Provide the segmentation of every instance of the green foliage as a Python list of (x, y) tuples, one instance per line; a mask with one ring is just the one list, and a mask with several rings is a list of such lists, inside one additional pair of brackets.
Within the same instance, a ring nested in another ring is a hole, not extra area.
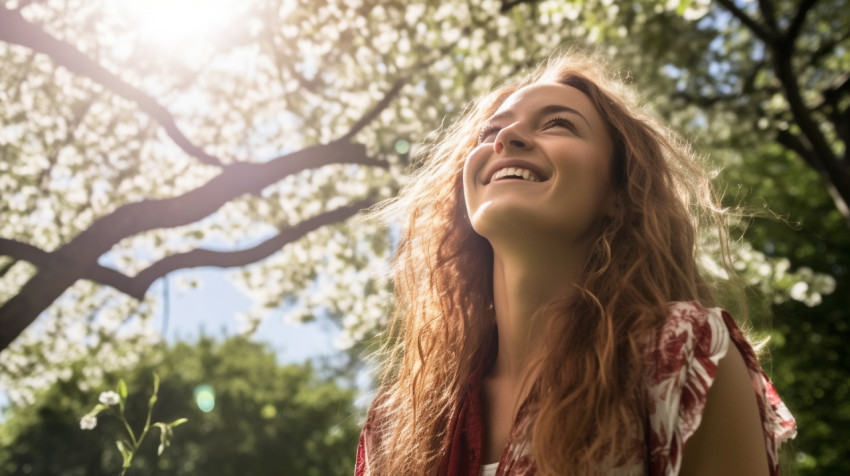
[[(772, 257), (786, 259), (793, 269), (821, 270), (834, 277), (836, 292), (822, 298), (824, 302), (813, 308), (791, 299), (773, 305), (769, 316), (756, 324), (770, 332), (771, 362), (766, 367), (784, 400), (798, 421), (799, 435), (784, 454), (789, 469), (796, 468), (800, 474), (845, 474), (850, 472), (850, 464), (845, 456), (847, 448), (844, 432), (850, 423), (850, 361), (843, 357), (850, 337), (850, 296), (844, 290), (850, 289), (850, 257), (846, 245), (850, 240), (850, 233), (816, 175), (788, 152), (771, 144), (752, 147), (754, 167), (729, 168), (722, 173), (726, 183), (737, 184), (738, 199), (756, 208), (768, 204), (772, 210), (783, 213), (783, 219), (755, 219), (744, 235), (752, 245)], [(780, 184), (774, 177), (795, 177), (790, 183)]]
[[(219, 344), (203, 337), (197, 344), (180, 343), (170, 347), (156, 349), (143, 365), (104, 376), (115, 383), (119, 374), (127, 377), (126, 415), (130, 425), (140, 427), (145, 424), (153, 367), (162, 377), (153, 414), (154, 419), (172, 423), (161, 432), (162, 439), (142, 441), (127, 474), (208, 475), (248, 474), (265, 475), (293, 474), (318, 476), (350, 474), (359, 430), (352, 392), (323, 377), (310, 365), (278, 365), (273, 354), (263, 346), (240, 338), (231, 338)], [(114, 443), (115, 435), (127, 432), (122, 423), (114, 418), (101, 418), (95, 431), (81, 431), (79, 416), (84, 414), (98, 393), (80, 391), (76, 372), (70, 379), (60, 380), (40, 393), (31, 405), (14, 405), (6, 411), (8, 418), (0, 427), (0, 474), (81, 475), (117, 474), (122, 466), (122, 454), (130, 450)], [(200, 410), (193, 391), (201, 385), (207, 385), (214, 391), (214, 406), (208, 413)], [(176, 437), (166, 451), (158, 456), (171, 428), (178, 425)]]

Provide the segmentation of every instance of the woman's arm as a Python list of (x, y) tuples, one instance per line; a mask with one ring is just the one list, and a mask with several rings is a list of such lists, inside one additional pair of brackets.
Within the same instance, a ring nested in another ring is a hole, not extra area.
[(760, 415), (751, 378), (740, 352), (731, 341), (727, 353), (720, 361), (714, 382), (710, 388), (701, 422), (695, 433), (685, 443), (680, 474), (687, 476), (716, 475), (742, 475), (767, 476), (769, 472), (767, 455)]

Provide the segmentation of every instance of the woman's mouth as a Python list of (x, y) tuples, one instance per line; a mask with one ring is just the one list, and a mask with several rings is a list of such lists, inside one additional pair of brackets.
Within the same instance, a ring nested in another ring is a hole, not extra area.
[(532, 182), (540, 182), (541, 180), (536, 173), (526, 168), (520, 167), (503, 167), (505, 168), (498, 169), (491, 177), (488, 183), (490, 183), (502, 180), (522, 180)]

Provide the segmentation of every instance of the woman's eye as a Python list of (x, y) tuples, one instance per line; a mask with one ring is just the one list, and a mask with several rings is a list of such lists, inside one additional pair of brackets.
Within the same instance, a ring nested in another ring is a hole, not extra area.
[(565, 117), (557, 117), (547, 122), (544, 126), (544, 130), (549, 129), (555, 127), (562, 127), (576, 134), (578, 131), (573, 121)]
[(480, 144), (492, 139), (499, 131), (501, 127), (494, 125), (490, 125), (482, 129), (478, 137), (478, 143)]

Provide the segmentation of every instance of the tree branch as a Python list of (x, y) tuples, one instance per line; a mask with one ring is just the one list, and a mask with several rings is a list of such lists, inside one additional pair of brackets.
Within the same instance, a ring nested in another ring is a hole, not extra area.
[[(791, 62), (790, 52), (782, 53), (774, 50), (774, 70), (777, 78), (782, 86), (792, 114), (802, 133), (811, 144), (811, 148), (821, 165), (820, 169), (833, 169), (832, 164), (836, 163), (837, 157), (815, 121), (802, 96)], [(850, 197), (850, 186), (841, 194)], [(837, 171), (829, 170), (831, 175)]]
[(775, 12), (774, 6), (771, 2), (771, 0), (759, 0), (758, 3), (763, 16), (765, 20), (765, 24), (772, 34), (776, 34), (778, 30), (778, 24)]
[(795, 153), (820, 174), (822, 175), (826, 172), (816, 159), (810, 145), (803, 142), (800, 137), (792, 133), (786, 129), (781, 129), (777, 131), (776, 137), (776, 141), (785, 148), (795, 152)]
[(87, 279), (102, 285), (109, 286), (138, 300), (143, 300), (146, 289), (139, 293), (133, 278), (115, 269), (100, 265), (96, 265), (85, 273), (79, 276), (79, 279)]
[[(90, 275), (99, 279), (113, 279), (121, 283), (119, 275), (98, 268), (97, 259), (124, 238), (153, 229), (174, 227), (192, 223), (212, 213), (229, 201), (246, 193), (258, 194), (266, 187), (291, 174), (333, 163), (359, 164), (371, 166), (386, 167), (387, 163), (367, 157), (364, 145), (338, 141), (325, 145), (318, 145), (282, 156), (265, 163), (239, 163), (226, 166), (220, 174), (198, 188), (177, 197), (159, 200), (149, 200), (125, 205), (98, 220), (63, 246), (49, 254), (49, 261), (10, 299), (0, 307), (0, 351), (7, 346), (43, 311), (80, 278)], [(17, 245), (11, 240), (4, 240), (4, 247), (19, 254), (30, 253), (38, 259), (32, 249)]]
[(23, 260), (31, 263), (39, 268), (45, 265), (49, 262), (49, 253), (35, 246), (26, 243), (11, 239), (0, 237), (0, 256), (8, 256), (18, 260)]
[(49, 253), (33, 245), (15, 240), (0, 237), (0, 256), (7, 256), (13, 259), (0, 268), (0, 278), (4, 277), (13, 266), (21, 260), (29, 262), (37, 267), (43, 266), (49, 261)]
[(0, 279), (2, 279), (8, 272), (18, 261), (17, 259), (11, 259), (1, 267), (0, 268)]
[(65, 290), (76, 282), (82, 270), (75, 270), (59, 265), (56, 265), (41, 269), (11, 298), (0, 307), (0, 350), (5, 349), (28, 326), (34, 321), (36, 317), (62, 294)]
[(808, 11), (816, 4), (818, 0), (803, 0), (790, 24), (786, 33), (786, 40), (789, 44), (793, 45), (799, 35), (806, 18)]
[(203, 185), (180, 196), (157, 200), (147, 200), (122, 206), (110, 214), (99, 219), (59, 249), (55, 253), (79, 253), (84, 246), (80, 243), (101, 243), (84, 251), (92, 258), (97, 258), (123, 239), (149, 230), (187, 225), (210, 215), (226, 203), (246, 193), (259, 194), (261, 190), (285, 177), (301, 171), (335, 163), (355, 164), (380, 167), (386, 167), (387, 163), (367, 156), (364, 146), (347, 142), (336, 141), (329, 144), (314, 146), (261, 163), (238, 163), (227, 165), (220, 174)]
[(277, 235), (251, 248), (230, 252), (223, 252), (204, 249), (198, 249), (166, 257), (145, 269), (132, 278), (110, 268), (99, 267), (82, 277), (113, 287), (139, 300), (143, 299), (150, 286), (158, 279), (176, 270), (205, 266), (226, 268), (247, 265), (261, 260), (277, 252), (284, 246), (323, 226), (341, 222), (353, 216), (374, 203), (374, 199), (370, 197), (345, 206), (320, 214), (291, 227), (281, 229)]
[(398, 94), (406, 83), (407, 78), (403, 77), (396, 80), (391, 88), (378, 103), (370, 110), (365, 113), (351, 128), (347, 133), (337, 140), (346, 141), (351, 139), (361, 130), (377, 117), (383, 110), (387, 108), (392, 101)]
[[(827, 110), (826, 115), (833, 124), (835, 129), (835, 133), (844, 144), (844, 156), (841, 163), (848, 176), (850, 173), (850, 106), (845, 106), (842, 110), (841, 99), (841, 89), (829, 90), (825, 94), (825, 98), (830, 101), (832, 107)], [(843, 83), (842, 87), (850, 86), (850, 77)]]
[(17, 11), (8, 9), (0, 4), (0, 40), (27, 47), (35, 51), (48, 55), (54, 63), (63, 66), (72, 72), (89, 78), (120, 96), (137, 104), (140, 109), (158, 122), (177, 145), (188, 154), (197, 158), (202, 162), (209, 165), (222, 166), (220, 159), (207, 153), (190, 141), (180, 130), (170, 112), (152, 97), (131, 85), (96, 62), (92, 60), (69, 43), (56, 39), (37, 26), (25, 20)]
[(794, 134), (787, 130), (779, 130), (776, 137), (777, 143), (795, 152), (819, 174), (837, 209), (844, 219), (848, 226), (850, 226), (850, 207), (847, 199), (842, 191), (850, 190), (850, 174), (845, 170), (840, 170), (840, 166), (822, 160), (812, 146), (806, 139)]
[(502, 0), (500, 9), (500, 13), (503, 14), (509, 11), (515, 7), (521, 4), (526, 3), (537, 3), (538, 0)]
[(761, 25), (734, 4), (733, 0), (717, 0), (721, 5), (734, 16), (738, 19), (759, 38), (766, 43), (771, 44), (773, 43), (775, 39), (773, 35)]

